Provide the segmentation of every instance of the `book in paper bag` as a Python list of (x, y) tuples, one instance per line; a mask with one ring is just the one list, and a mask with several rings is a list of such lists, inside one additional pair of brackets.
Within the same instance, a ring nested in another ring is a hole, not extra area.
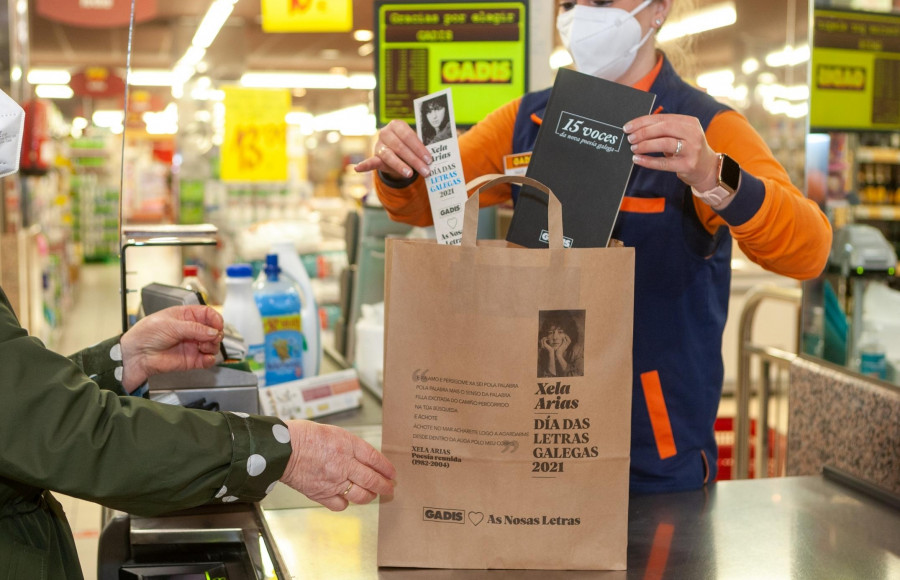
[[(607, 247), (618, 212), (633, 166), (630, 145), (622, 128), (627, 122), (651, 112), (656, 95), (568, 69), (561, 69), (552, 90), (526, 175), (550, 187), (563, 204), (564, 240), (566, 247)], [(517, 201), (507, 237), (510, 242), (533, 248), (547, 247), (547, 197), (529, 186), (523, 186)]]

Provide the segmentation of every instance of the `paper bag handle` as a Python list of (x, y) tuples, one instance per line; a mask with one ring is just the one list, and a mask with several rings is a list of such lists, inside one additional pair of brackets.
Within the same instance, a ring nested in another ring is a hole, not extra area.
[(479, 195), (481, 191), (500, 184), (511, 183), (530, 186), (548, 195), (548, 215), (549, 249), (563, 249), (563, 231), (561, 203), (553, 192), (541, 182), (529, 177), (497, 174), (488, 174), (469, 181), (466, 185), (467, 191), (477, 188), (467, 201), (465, 206), (464, 223), (461, 245), (466, 246), (476, 246), (479, 207)]

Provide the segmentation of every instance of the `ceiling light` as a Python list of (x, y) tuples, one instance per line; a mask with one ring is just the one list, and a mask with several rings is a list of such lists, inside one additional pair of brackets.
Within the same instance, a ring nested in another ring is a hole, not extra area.
[(65, 85), (69, 83), (71, 79), (71, 75), (67, 70), (61, 69), (31, 69), (28, 73), (26, 78), (28, 83), (34, 85)]
[(128, 75), (128, 84), (135, 86), (165, 86), (172, 87), (174, 72), (170, 70), (138, 69), (130, 71)]
[(755, 58), (751, 57), (743, 61), (741, 69), (745, 75), (749, 75), (759, 70), (760, 66), (759, 61)]
[(184, 93), (184, 86), (190, 79), (193, 75), (195, 71), (193, 67), (185, 64), (179, 64), (172, 70), (172, 88), (171, 92), (174, 98), (181, 98)]
[(285, 121), (287, 124), (300, 126), (312, 122), (313, 116), (311, 113), (298, 111), (292, 111), (286, 114)]
[(196, 71), (205, 72), (207, 67), (202, 62), (207, 49), (213, 42), (230, 15), (237, 0), (214, 0), (207, 11), (192, 39), (191, 45), (176, 65), (174, 72), (179, 78), (173, 82), (172, 95), (179, 99), (183, 92), (183, 88), (176, 86), (188, 81)]
[(233, 10), (236, 0), (215, 0), (210, 6), (207, 12), (197, 30), (192, 40), (192, 46), (199, 47), (205, 49), (210, 46), (227, 20)]
[(207, 101), (212, 99), (212, 91), (206, 87), (202, 87), (196, 86), (191, 89), (190, 95), (192, 99), (198, 101)]
[(39, 85), (35, 87), (35, 93), (39, 98), (56, 99), (69, 99), (74, 96), (74, 92), (68, 85)]
[(375, 87), (375, 76), (368, 74), (350, 75), (352, 76), (318, 73), (287, 73), (265, 72), (250, 72), (244, 74), (239, 81), (241, 85), (247, 87), (265, 88), (342, 89), (352, 88), (357, 89), (370, 89)]
[(360, 90), (370, 90), (375, 88), (377, 83), (377, 82), (373, 74), (357, 74), (353, 75), (350, 75), (348, 79), (348, 88)]
[(374, 51), (374, 44), (370, 42), (360, 45), (357, 50), (359, 56), (364, 57), (371, 55)]
[(797, 47), (787, 46), (780, 50), (770, 53), (764, 58), (767, 65), (773, 67), (794, 66), (805, 62), (810, 59), (810, 53), (809, 44)]
[(733, 85), (735, 78), (734, 72), (729, 69), (722, 69), (701, 74), (696, 78), (697, 85), (705, 89), (711, 96), (727, 97), (731, 96), (734, 91)]
[(353, 34), (354, 39), (360, 42), (368, 42), (374, 39), (374, 35), (373, 31), (365, 29), (357, 29)]
[(319, 89), (343, 89), (348, 87), (348, 80), (346, 76), (317, 73), (255, 73), (251, 72), (243, 74), (240, 80), (240, 84), (245, 87), (268, 88), (296, 88)]
[(704, 88), (708, 88), (709, 86), (726, 84), (730, 85), (734, 83), (735, 77), (734, 72), (730, 69), (723, 69), (700, 74), (697, 78), (697, 84)]
[(72, 127), (79, 130), (82, 130), (88, 127), (88, 123), (87, 119), (83, 117), (78, 116), (73, 118), (72, 123)]
[(729, 1), (695, 11), (678, 21), (668, 22), (660, 29), (656, 39), (660, 42), (664, 42), (690, 35), (731, 25), (736, 22), (737, 16), (734, 2)]
[(376, 131), (375, 115), (370, 114), (368, 106), (364, 105), (357, 105), (315, 116), (312, 122), (315, 132), (339, 131), (342, 135), (374, 135)]
[(802, 118), (808, 114), (808, 103), (793, 103), (783, 100), (777, 99), (768, 103), (764, 103), (764, 107), (770, 114), (782, 114), (790, 118)]
[(207, 50), (201, 47), (192, 45), (192, 46), (188, 48), (184, 55), (178, 62), (178, 64), (193, 67), (203, 59)]
[(340, 51), (336, 49), (324, 49), (320, 51), (319, 56), (324, 60), (337, 60), (341, 55)]
[(146, 126), (146, 130), (148, 134), (158, 135), (167, 134), (176, 134), (178, 131), (178, 118), (177, 107), (171, 102), (162, 112), (147, 112), (143, 114), (142, 118)]
[(572, 64), (573, 60), (569, 52), (563, 48), (559, 48), (551, 54), (549, 61), (550, 67), (554, 70), (568, 66)]
[(124, 112), (120, 110), (96, 110), (92, 116), (92, 121), (95, 126), (110, 128), (123, 123), (124, 119)]
[(786, 86), (779, 84), (762, 85), (758, 89), (759, 94), (765, 99), (778, 99), (792, 101), (804, 101), (809, 99), (809, 87), (806, 85), (798, 85)]

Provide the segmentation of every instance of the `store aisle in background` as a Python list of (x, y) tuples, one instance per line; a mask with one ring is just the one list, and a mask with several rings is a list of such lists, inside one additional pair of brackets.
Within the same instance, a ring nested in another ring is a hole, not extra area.
[[(65, 356), (122, 332), (119, 290), (119, 264), (86, 264), (81, 267), (72, 307), (64, 318), (59, 345), (54, 349)], [(97, 555), (101, 518), (101, 507), (97, 504), (54, 493), (63, 505), (74, 535), (85, 578), (89, 580), (97, 578)]]

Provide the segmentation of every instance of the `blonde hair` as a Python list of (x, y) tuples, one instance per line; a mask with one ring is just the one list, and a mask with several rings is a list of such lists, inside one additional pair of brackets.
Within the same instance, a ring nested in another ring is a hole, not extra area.
[[(693, 35), (688, 35), (667, 42), (663, 45), (657, 45), (665, 54), (675, 70), (684, 78), (691, 78), (695, 72), (696, 65), (692, 54), (693, 44)], [(676, 22), (697, 9), (698, 5), (697, 0), (673, 0), (666, 20)], [(666, 28), (664, 23), (661, 29)]]

